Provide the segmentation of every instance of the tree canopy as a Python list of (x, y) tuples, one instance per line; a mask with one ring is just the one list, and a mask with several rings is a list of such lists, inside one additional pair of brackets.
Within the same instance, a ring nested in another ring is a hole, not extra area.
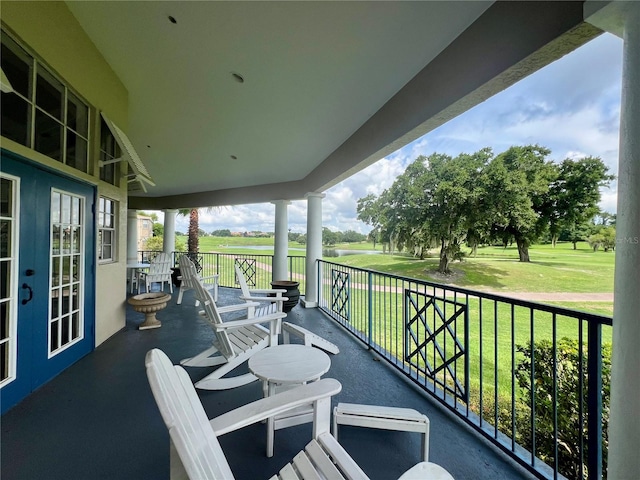
[(538, 145), (512, 146), (496, 156), (489, 147), (470, 154), (462, 153), (456, 157), (435, 153), (427, 157), (421, 156), (411, 163), (389, 188), (377, 196), (371, 194), (359, 199), (357, 205), (358, 219), (373, 227), (369, 237), (375, 242), (388, 243), (390, 250), (406, 248), (421, 258), (429, 248), (440, 247), (439, 272), (450, 273), (449, 263), (462, 257), (461, 246), (466, 243), (474, 250), (479, 244), (499, 242), (505, 244), (516, 242), (521, 262), (529, 262), (529, 246), (546, 234), (550, 234), (554, 243), (561, 231), (578, 231), (581, 225), (598, 213), (599, 189), (613, 179), (604, 163), (598, 157), (587, 157), (579, 160), (567, 159), (558, 164), (549, 160), (550, 150)]

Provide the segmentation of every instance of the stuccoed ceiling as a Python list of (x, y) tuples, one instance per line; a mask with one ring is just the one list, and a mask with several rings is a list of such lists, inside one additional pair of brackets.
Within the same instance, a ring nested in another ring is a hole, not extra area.
[[(580, 2), (546, 2), (554, 8), (526, 2), (498, 3), (478, 1), (345, 2), (143, 1), (68, 1), (69, 8), (129, 91), (129, 136), (157, 186), (130, 197), (130, 205), (142, 208), (177, 208), (299, 198), (309, 191), (323, 190), (480, 101), (563, 53), (569, 46), (531, 62), (531, 54), (580, 23), (582, 16)], [(245, 78), (241, 84), (233, 73)], [(501, 74), (500, 82), (490, 83)]]

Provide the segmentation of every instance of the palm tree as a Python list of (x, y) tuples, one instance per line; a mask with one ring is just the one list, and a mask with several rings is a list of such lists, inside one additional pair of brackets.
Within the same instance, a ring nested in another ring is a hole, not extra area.
[[(202, 267), (199, 261), (199, 211), (196, 207), (191, 209), (178, 209), (178, 215), (189, 216), (188, 239), (188, 252), (187, 254), (194, 263), (199, 273), (201, 271)], [(206, 210), (210, 212), (210, 208)]]

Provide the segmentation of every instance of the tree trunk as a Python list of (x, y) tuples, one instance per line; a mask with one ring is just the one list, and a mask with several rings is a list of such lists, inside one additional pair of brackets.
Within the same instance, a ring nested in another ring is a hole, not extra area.
[(440, 259), (439, 263), (438, 272), (442, 274), (446, 274), (450, 273), (448, 266), (449, 264), (449, 259), (445, 241), (443, 239), (441, 242)]
[(557, 235), (552, 235), (552, 247), (555, 248), (556, 246), (557, 241), (558, 237)]
[(476, 257), (477, 255), (477, 243), (474, 243), (472, 246), (472, 251), (471, 253), (473, 257)]
[(529, 253), (528, 251), (529, 243), (526, 239), (522, 238), (517, 238), (516, 240), (519, 256), (519, 261), (522, 262), (530, 262)]
[(188, 233), (188, 249), (189, 253), (199, 253), (199, 240), (198, 236), (199, 232), (199, 218), (198, 209), (191, 209), (190, 213)]
[(575, 240), (573, 243), (573, 250), (576, 250), (577, 248), (577, 243)]

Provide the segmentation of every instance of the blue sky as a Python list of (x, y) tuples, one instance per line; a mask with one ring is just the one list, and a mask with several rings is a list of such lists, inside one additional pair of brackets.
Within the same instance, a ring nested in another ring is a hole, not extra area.
[[(438, 152), (455, 156), (463, 152), (473, 152), (489, 146), (498, 154), (511, 146), (537, 143), (551, 149), (551, 160), (560, 161), (568, 157), (577, 158), (588, 155), (600, 157), (610, 169), (610, 173), (617, 175), (619, 118), (620, 108), (622, 58), (622, 39), (605, 33), (577, 50), (546, 67), (463, 114), (326, 191), (326, 196), (323, 202), (323, 226), (342, 231), (350, 229), (366, 234), (371, 228), (357, 220), (356, 205), (358, 199), (370, 193), (379, 194), (418, 156)], [(200, 211), (200, 225), (203, 230), (229, 229), (233, 231), (273, 231), (275, 206), (269, 203), (226, 207), (210, 212)], [(289, 227), (293, 232), (306, 232), (306, 201), (295, 201), (289, 207)], [(616, 211), (617, 184), (614, 180), (608, 189), (602, 191), (601, 209), (612, 213)], [(186, 233), (188, 220), (178, 215), (175, 228)]]

